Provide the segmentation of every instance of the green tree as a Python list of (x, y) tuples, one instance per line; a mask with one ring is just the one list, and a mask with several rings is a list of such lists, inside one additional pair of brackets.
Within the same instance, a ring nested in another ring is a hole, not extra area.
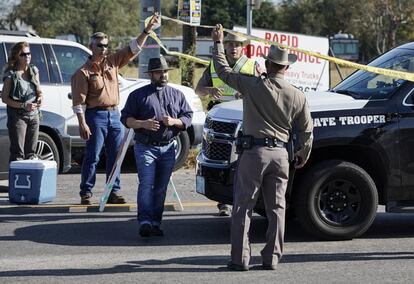
[(74, 34), (81, 43), (86, 44), (90, 35), (97, 31), (102, 31), (108, 34), (113, 39), (119, 42), (123, 38), (137, 35), (139, 31), (139, 7), (140, 2), (137, 0), (90, 0), (86, 1), (68, 0), (24, 0), (15, 8), (14, 17), (19, 18), (31, 26), (42, 36), (49, 37), (53, 37), (60, 34)]
[(268, 2), (263, 2), (260, 7), (259, 9), (253, 11), (253, 21), (252, 26), (255, 28), (269, 29), (276, 30), (280, 28), (280, 20), (279, 22), (280, 17), (275, 7), (272, 3)]
[(312, 35), (327, 36), (333, 35), (341, 31), (344, 32), (350, 32), (350, 23), (359, 4), (353, 0), (284, 0), (278, 7), (277, 12), (277, 16), (279, 19), (281, 30)]
[[(162, 22), (161, 35), (164, 36), (173, 36), (173, 37), (182, 35), (182, 26), (178, 24), (168, 21), (164, 21)], [(162, 14), (171, 18), (176, 18), (177, 16), (177, 0), (162, 0), (161, 3), (161, 10)]]
[[(245, 26), (246, 24), (246, 0), (206, 0), (202, 2), (202, 11), (201, 24), (213, 26), (218, 23), (222, 24), (224, 28), (232, 29), (234, 25)], [(211, 35), (211, 30), (203, 28), (198, 28), (198, 35), (209, 36)]]
[(15, 28), (14, 22), (11, 20), (11, 16), (13, 13), (13, 9), (15, 4), (13, 0), (2, 0), (2, 3), (0, 9), (0, 29), (11, 29)]
[(366, 0), (361, 5), (362, 8), (356, 11), (355, 16), (356, 21), (354, 26), (355, 32), (365, 48), (364, 47), (365, 56), (369, 58), (382, 53), (396, 46), (412, 39), (410, 36), (414, 30), (413, 16), (414, 10), (414, 0)]

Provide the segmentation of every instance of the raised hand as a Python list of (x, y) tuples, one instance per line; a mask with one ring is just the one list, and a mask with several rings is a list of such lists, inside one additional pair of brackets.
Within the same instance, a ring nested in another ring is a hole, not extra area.
[(221, 24), (216, 24), (215, 28), (213, 28), (212, 34), (212, 38), (214, 42), (219, 41), (223, 42), (224, 35), (223, 28)]
[(158, 12), (155, 12), (145, 28), (146, 31), (149, 32), (151, 30), (158, 28), (160, 23), (160, 17)]

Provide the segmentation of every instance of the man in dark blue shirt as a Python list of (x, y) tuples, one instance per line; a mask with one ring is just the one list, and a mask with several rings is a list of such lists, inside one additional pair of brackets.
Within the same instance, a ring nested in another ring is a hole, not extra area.
[(141, 237), (162, 236), (163, 232), (160, 228), (168, 183), (172, 173), (175, 162), (175, 149), (173, 141), (176, 136), (191, 125), (192, 111), (182, 92), (167, 85), (169, 67), (164, 57), (150, 59), (147, 72), (151, 79), (151, 84), (147, 85), (132, 92), (129, 96), (124, 108), (121, 112), (121, 121), (126, 127), (135, 129), (135, 145), (134, 149), (139, 182), (137, 204), (138, 202), (138, 213), (139, 233)]

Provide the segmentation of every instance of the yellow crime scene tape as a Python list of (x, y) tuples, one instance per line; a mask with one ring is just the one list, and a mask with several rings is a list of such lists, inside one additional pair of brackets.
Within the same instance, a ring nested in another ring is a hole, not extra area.
[[(162, 43), (162, 41), (161, 41), (153, 30), (152, 29), (149, 35), (149, 36), (155, 40), (160, 47), (164, 50), (166, 54), (183, 58), (194, 61), (194, 62), (202, 64), (207, 66), (208, 64), (209, 66), (209, 61), (198, 58), (190, 55), (177, 52), (173, 51), (169, 51)], [(145, 26), (147, 26), (152, 16), (151, 16), (147, 18), (145, 20)]]
[[(391, 77), (398, 78), (414, 82), (414, 73), (412, 73), (394, 70), (370, 66), (357, 63), (322, 54), (315, 52), (310, 51), (281, 44), (277, 42), (267, 40), (257, 37), (245, 34), (227, 29), (223, 29), (228, 33), (246, 38), (246, 39), (260, 42), (271, 45), (274, 45), (294, 51), (303, 53), (311, 56), (329, 61), (337, 64), (343, 66), (366, 71)], [(168, 51), (157, 36), (155, 32), (151, 31), (150, 35), (160, 46), (167, 54), (189, 59), (201, 64), (208, 65), (210, 61), (203, 60), (196, 57), (181, 53), (177, 52)], [(197, 25), (189, 23), (176, 19), (165, 16), (161, 16), (162, 19), (174, 22), (181, 25), (186, 25), (205, 28), (213, 29), (214, 26), (201, 25)], [(145, 20), (146, 25), (147, 24), (151, 16)]]

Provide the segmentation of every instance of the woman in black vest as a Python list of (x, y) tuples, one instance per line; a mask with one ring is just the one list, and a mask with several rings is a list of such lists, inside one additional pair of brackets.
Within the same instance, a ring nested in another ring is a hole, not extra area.
[(2, 93), (2, 100), (7, 106), (7, 113), (8, 119), (7, 124), (10, 142), (10, 161), (29, 159), (36, 159), (36, 149), (39, 131), (39, 109), (41, 105), (41, 93), (39, 83), (39, 73), (38, 68), (30, 64), (31, 58), (30, 45), (26, 42), (20, 42), (15, 44), (12, 48), (3, 78), (4, 83)]

